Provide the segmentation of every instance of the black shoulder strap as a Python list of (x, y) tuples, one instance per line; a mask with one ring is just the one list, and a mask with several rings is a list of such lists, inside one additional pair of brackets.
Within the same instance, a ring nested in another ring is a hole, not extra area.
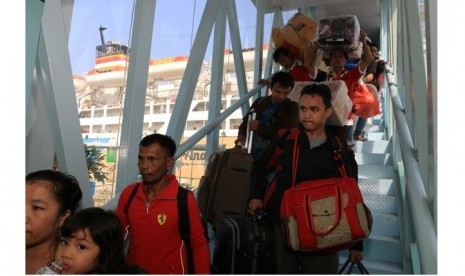
[(179, 230), (181, 238), (184, 242), (186, 246), (188, 261), (188, 274), (193, 274), (195, 273), (194, 269), (194, 265), (192, 248), (190, 242), (190, 232), (191, 232), (189, 220), (188, 205), (187, 197), (188, 195), (188, 190), (179, 186), (177, 196), (178, 211), (179, 223)]
[(289, 129), (282, 129), (278, 132), (279, 140), (276, 146), (272, 156), (269, 161), (267, 165), (267, 168), (268, 170), (273, 168), (277, 165), (279, 156), (282, 153), (284, 142), (288, 136), (291, 132), (291, 130)]
[(139, 182), (138, 184), (136, 184), (134, 188), (132, 190), (129, 198), (127, 204), (123, 207), (123, 211), (127, 214), (129, 209), (129, 207), (137, 191), (140, 184)]
[(347, 173), (344, 160), (342, 156), (344, 147), (344, 145), (341, 141), (340, 137), (336, 136), (334, 136), (337, 146), (335, 147), (333, 146), (334, 159), (338, 164), (338, 168), (340, 175), (346, 177), (347, 175)]

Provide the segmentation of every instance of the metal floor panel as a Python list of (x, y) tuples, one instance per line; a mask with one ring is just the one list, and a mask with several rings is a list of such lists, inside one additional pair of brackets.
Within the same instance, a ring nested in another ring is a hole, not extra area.
[(359, 165), (358, 168), (358, 175), (359, 179), (362, 178), (383, 179), (393, 179), (394, 177), (394, 173), (393, 166), (383, 165), (385, 166), (379, 165)]
[(400, 235), (399, 224), (399, 219), (397, 215), (389, 214), (372, 214), (373, 220), (372, 230), (372, 234), (377, 235), (381, 235), (388, 236), (399, 239)]
[(402, 252), (402, 247), (401, 243), (399, 239), (387, 236), (379, 235), (371, 235), (364, 243), (364, 251), (366, 258), (376, 261), (380, 261), (398, 263), (402, 263), (403, 259)]
[(362, 178), (358, 180), (358, 185), (363, 195), (367, 194), (384, 195), (393, 195), (393, 197), (396, 193), (396, 188), (394, 184), (392, 179), (376, 179)]
[(353, 148), (354, 152), (365, 153), (391, 153), (391, 145), (389, 141), (384, 140), (372, 141), (369, 140), (364, 142), (360, 141), (355, 141), (355, 144)]
[[(382, 262), (395, 263), (402, 264), (402, 252), (400, 240), (393, 238), (381, 236), (375, 236), (373, 235), (364, 241), (364, 250), (363, 252), (364, 256), (364, 260), (368, 261)], [(343, 250), (345, 251), (341, 251), (340, 256), (348, 256), (348, 250)]]
[(367, 136), (367, 138), (369, 141), (372, 140), (376, 141), (379, 140), (384, 140), (385, 138), (385, 133), (383, 132), (376, 132), (372, 131), (374, 132), (369, 132)]
[(398, 211), (396, 197), (391, 195), (379, 195), (367, 194), (363, 194), (364, 201), (373, 214), (377, 213), (382, 214), (390, 214), (397, 215)]
[(384, 132), (384, 126), (376, 125), (372, 125), (374, 126), (371, 126), (368, 133), (375, 132)]
[(355, 152), (355, 158), (359, 166), (360, 165), (391, 165), (392, 163), (392, 159), (390, 154), (388, 153), (367, 153)]

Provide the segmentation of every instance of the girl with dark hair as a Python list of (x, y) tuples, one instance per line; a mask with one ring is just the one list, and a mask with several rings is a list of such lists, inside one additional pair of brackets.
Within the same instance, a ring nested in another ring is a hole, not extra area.
[(78, 182), (74, 176), (51, 170), (43, 170), (30, 173), (26, 177), (26, 223), (25, 227), (26, 249), (26, 274), (32, 274), (37, 272), (40, 268), (49, 264), (54, 260), (55, 252), (59, 242), (60, 236), (59, 232), (65, 219), (71, 215), (78, 207), (82, 198), (82, 194)]
[(121, 224), (115, 212), (96, 207), (91, 207), (79, 211), (65, 221), (61, 231), (61, 240), (56, 253), (56, 259), (61, 260), (62, 274), (141, 274), (142, 270), (126, 265), (125, 258), (123, 252), (123, 246)]

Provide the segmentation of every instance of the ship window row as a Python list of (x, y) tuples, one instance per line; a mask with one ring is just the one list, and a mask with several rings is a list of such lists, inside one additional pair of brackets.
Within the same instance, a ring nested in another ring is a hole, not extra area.
[[(79, 118), (92, 118), (109, 117), (120, 116), (121, 112), (121, 107), (117, 106), (113, 106), (111, 109), (110, 107), (104, 108), (95, 108), (92, 116), (92, 110), (84, 110), (79, 113)], [(145, 114), (163, 114), (172, 112), (174, 109), (174, 104), (169, 104), (169, 110), (166, 110), (167, 108), (166, 104), (161, 104), (146, 105), (145, 110)], [(206, 100), (198, 103), (195, 107), (193, 107), (192, 111), (209, 111), (209, 104)], [(222, 100), (221, 109), (222, 111), (226, 105), (226, 100)], [(231, 104), (237, 103), (237, 99), (232, 99)], [(106, 109), (106, 115), (104, 114)]]

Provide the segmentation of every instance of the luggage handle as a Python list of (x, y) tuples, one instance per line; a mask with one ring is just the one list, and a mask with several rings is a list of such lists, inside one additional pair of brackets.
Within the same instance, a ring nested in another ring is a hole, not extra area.
[[(354, 267), (356, 265), (360, 272), (360, 274), (370, 274), (361, 261), (357, 260), (355, 262), (351, 263), (349, 267), (347, 272), (344, 274), (351, 274)], [(339, 274), (343, 274), (350, 261), (348, 258), (347, 260), (337, 273)]]
[(237, 148), (238, 147), (242, 148), (240, 149), (245, 149), (245, 145), (241, 142), (239, 141), (236, 145), (235, 147)]
[[(320, 231), (317, 230), (313, 219), (309, 218), (311, 231), (316, 235), (320, 237), (323, 237), (327, 235), (333, 231), (337, 226), (341, 218), (341, 196), (341, 192), (339, 186), (338, 188), (337, 186), (335, 195), (336, 199), (336, 217), (332, 226)], [(305, 197), (305, 201), (307, 204), (307, 210), (308, 216), (312, 216), (313, 214), (311, 204), (309, 204), (309, 202), (311, 203), (311, 199), (310, 195), (307, 194)]]
[(251, 153), (252, 144), (253, 136), (253, 131), (250, 131), (249, 122), (256, 119), (256, 113), (254, 109), (251, 109), (249, 112), (247, 124), (247, 130), (246, 137), (245, 148), (246, 148), (248, 153)]

